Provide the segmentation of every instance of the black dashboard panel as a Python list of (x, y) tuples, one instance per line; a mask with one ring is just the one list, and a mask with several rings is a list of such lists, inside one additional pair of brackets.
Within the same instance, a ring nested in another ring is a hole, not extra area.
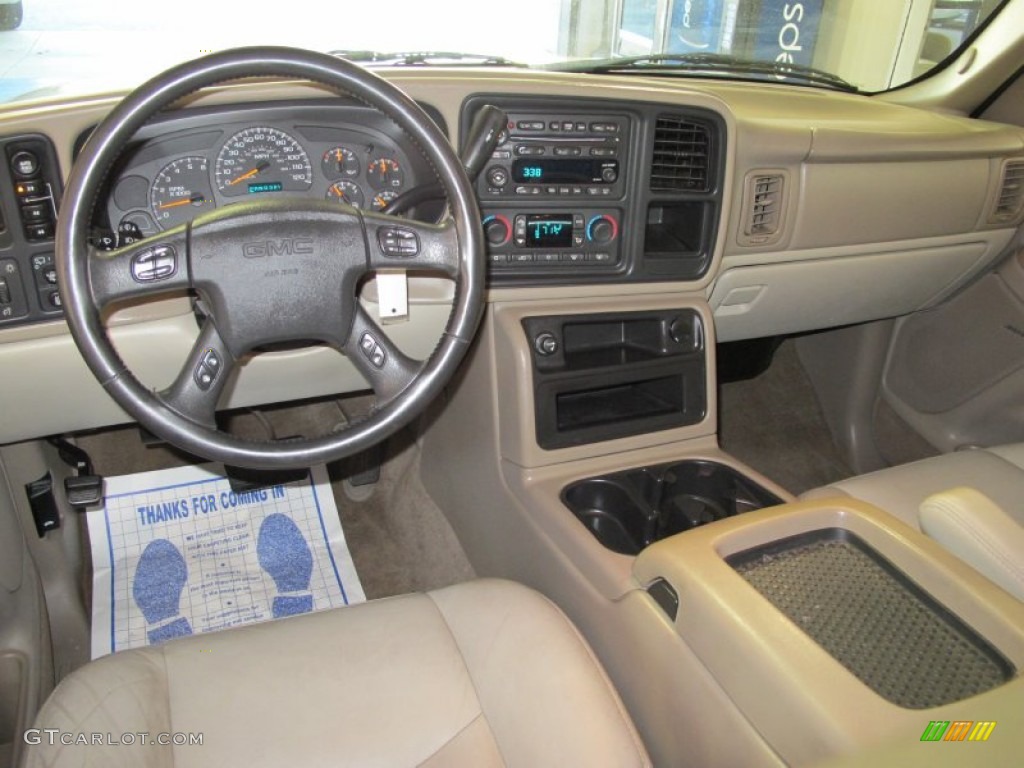
[(36, 134), (3, 137), (0, 141), (0, 328), (57, 318), (62, 315), (61, 298), (57, 289), (54, 262), (54, 228), (62, 187), (56, 155), (52, 144), (47, 137)]
[(127, 152), (113, 175), (105, 205), (106, 221), (97, 223), (106, 246), (125, 242), (126, 238), (146, 237), (210, 210), (245, 199), (281, 197), (328, 198), (366, 209), (379, 209), (401, 192), (434, 180), (432, 172), (408, 139), (391, 120), (374, 110), (352, 104), (273, 103), (171, 113), (147, 126), (139, 135), (137, 144)]
[(492, 283), (530, 284), (700, 279), (710, 266), (720, 216), (724, 173), (724, 125), (720, 116), (707, 110), (610, 100), (476, 95), (466, 100), (460, 118), (464, 136), (477, 110), (485, 104), (500, 106), (509, 114), (508, 130), (476, 183), (483, 216)]

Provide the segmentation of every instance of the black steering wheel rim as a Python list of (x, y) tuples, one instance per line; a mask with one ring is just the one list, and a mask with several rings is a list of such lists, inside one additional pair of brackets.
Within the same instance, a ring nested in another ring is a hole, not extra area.
[[(96, 128), (77, 159), (68, 180), (56, 232), (56, 264), (68, 325), (89, 368), (113, 399), (140, 424), (168, 442), (196, 456), (258, 470), (303, 467), (347, 457), (373, 446), (411, 422), (440, 392), (460, 364), (476, 331), (483, 308), (484, 278), (483, 237), (475, 194), (458, 156), (442, 132), (414, 101), (392, 84), (354, 64), (329, 55), (284, 47), (253, 47), (223, 51), (174, 67), (150, 80), (126, 97)], [(155, 114), (201, 88), (233, 80), (256, 77), (295, 78), (320, 83), (343, 95), (351, 96), (387, 115), (414, 141), (433, 168), (446, 193), (458, 252), (455, 298), (446, 328), (435, 350), (403, 389), (364, 419), (339, 432), (311, 438), (274, 442), (251, 441), (196, 422), (168, 406), (158, 393), (142, 385), (119, 357), (105, 330), (90, 273), (88, 235), (94, 205), (111, 167), (130, 138)]]

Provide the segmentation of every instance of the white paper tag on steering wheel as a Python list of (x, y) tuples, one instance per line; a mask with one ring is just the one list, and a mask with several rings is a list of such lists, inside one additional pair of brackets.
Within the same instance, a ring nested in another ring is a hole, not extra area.
[(403, 322), (408, 320), (408, 299), (407, 276), (405, 270), (385, 270), (377, 270), (376, 277), (379, 306), (379, 317), (382, 324)]

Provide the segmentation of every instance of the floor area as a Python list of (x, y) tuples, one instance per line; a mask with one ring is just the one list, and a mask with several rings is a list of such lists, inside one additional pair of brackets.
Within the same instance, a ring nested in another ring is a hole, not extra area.
[[(432, 589), (473, 578), (474, 572), (446, 519), (424, 490), (419, 473), (419, 448), (406, 429), (388, 441), (381, 452), (381, 477), (375, 485), (353, 487), (348, 480), (365, 468), (362, 456), (327, 466), (341, 521), (367, 599)], [(237, 414), (227, 426), (232, 432), (252, 438), (283, 437), (320, 434), (343, 426), (345, 422), (358, 417), (369, 405), (369, 398), (354, 397)], [(199, 461), (166, 446), (146, 447), (134, 426), (79, 436), (76, 443), (90, 454), (96, 471), (106, 476), (166, 468)]]
[(719, 395), (719, 437), (722, 448), (795, 495), (853, 475), (833, 442), (810, 382), (799, 361), (793, 340), (786, 340), (778, 349), (769, 370), (754, 378), (721, 385)]

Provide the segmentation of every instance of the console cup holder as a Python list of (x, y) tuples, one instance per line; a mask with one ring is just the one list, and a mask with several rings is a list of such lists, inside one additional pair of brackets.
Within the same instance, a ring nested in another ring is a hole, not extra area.
[(655, 541), (712, 522), (746, 512), (783, 503), (781, 499), (729, 466), (706, 460), (686, 460), (680, 462), (628, 470), (579, 481), (563, 489), (562, 501), (605, 547), (620, 554), (634, 555)]

